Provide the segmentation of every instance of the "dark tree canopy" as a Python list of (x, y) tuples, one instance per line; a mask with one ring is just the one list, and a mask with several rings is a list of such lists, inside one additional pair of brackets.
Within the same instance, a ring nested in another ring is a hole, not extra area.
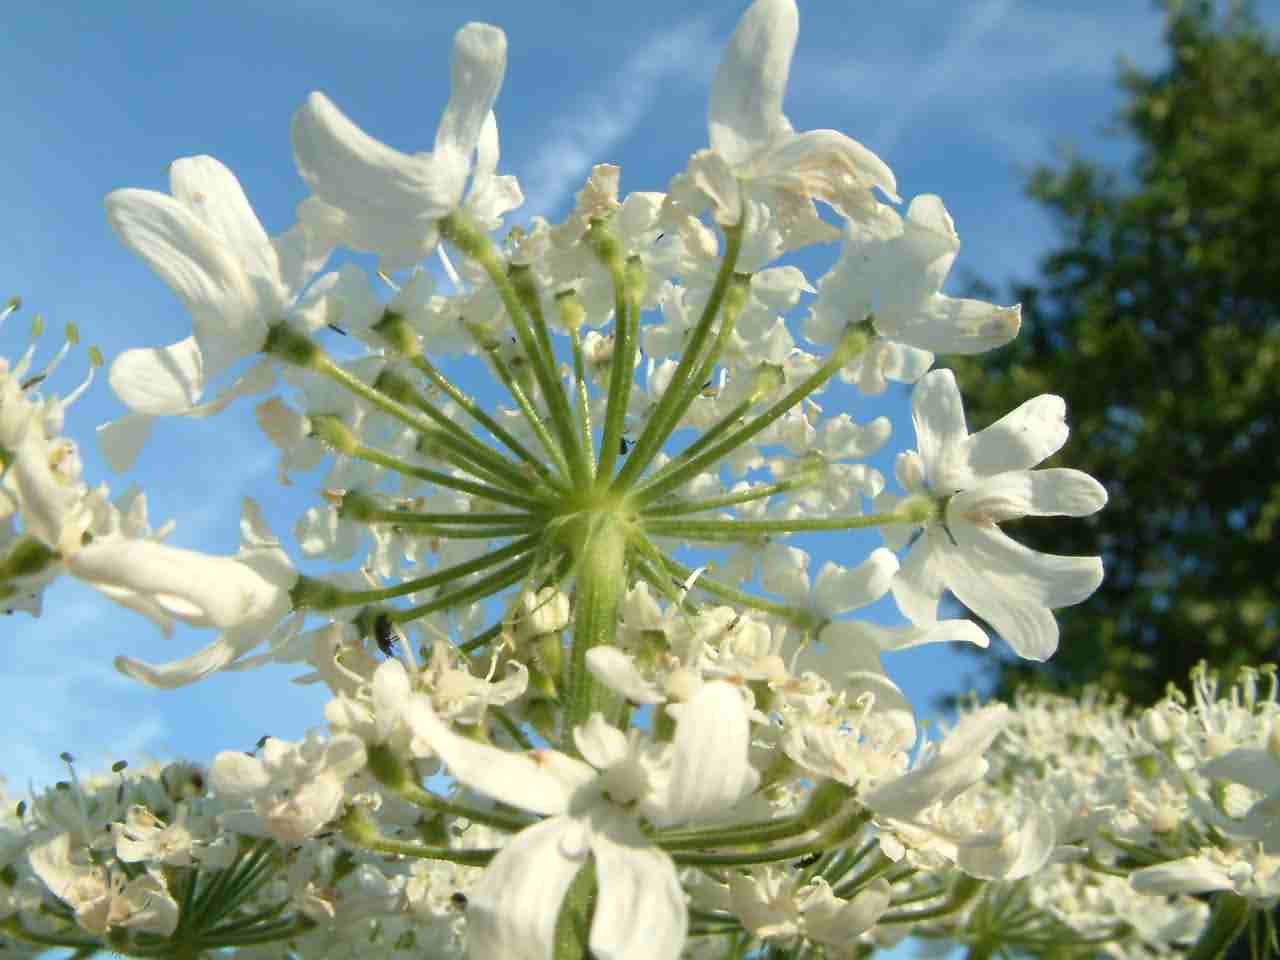
[(1028, 191), (1054, 214), (1061, 234), (1057, 247), (1041, 263), (1039, 280), (1013, 290), (1024, 306), (1023, 332), (1010, 348), (956, 366), (966, 394), (971, 430), (983, 426), (1039, 392), (1058, 393), (1067, 399), (1071, 439), (1048, 465), (1080, 468), (1102, 480), (1110, 495), (1109, 507), (1090, 520), (1028, 520), (1005, 528), (1034, 548), (1061, 554), (1103, 554), (1107, 579), (1089, 603), (1060, 612), (1061, 649), (1047, 664), (1001, 663), (1000, 693), (1025, 683), (1074, 688), (1093, 681), (1145, 704), (1161, 696), (1170, 681), (1184, 686), (1190, 667), (1203, 658), (1224, 669), (1278, 659), (1277, 602), (1280, 591), (1280, 48), (1249, 10), (1200, 2), (1169, 5), (1166, 27), (1167, 68), (1152, 75), (1125, 68), (1120, 77), (1128, 96), (1119, 131), (1137, 148), (1132, 169), (1117, 173), (1075, 156), (1031, 175)]

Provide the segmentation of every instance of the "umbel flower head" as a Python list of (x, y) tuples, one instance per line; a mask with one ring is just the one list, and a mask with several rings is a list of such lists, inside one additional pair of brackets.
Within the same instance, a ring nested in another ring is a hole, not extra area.
[[(728, 946), (859, 950), (913, 917), (904, 906), (945, 896), (952, 912), (966, 909), (980, 882), (1016, 881), (1051, 862), (1062, 826), (1020, 794), (999, 801), (983, 780), (1011, 713), (1002, 706), (970, 711), (947, 738), (912, 757), (920, 727), (882, 657), (920, 643), (988, 641), (975, 623), (936, 618), (947, 588), (1024, 656), (1045, 658), (1057, 641), (1052, 610), (1085, 599), (1101, 577), (1098, 559), (1042, 557), (1004, 536), (997, 523), (1017, 516), (1093, 513), (1106, 499), (1096, 481), (1069, 470), (1030, 471), (1066, 439), (1062, 401), (1042, 396), (970, 438), (950, 371), (927, 372), (937, 352), (973, 353), (1003, 345), (1018, 331), (1018, 310), (942, 293), (960, 240), (940, 199), (918, 196), (901, 217), (894, 174), (871, 150), (836, 130), (794, 132), (782, 108), (799, 22), (795, 0), (756, 0), (732, 36), (710, 92), (708, 141), (664, 192), (620, 193), (621, 169), (598, 164), (562, 223), (537, 218), (494, 238), (522, 193), (498, 168), (496, 103), (506, 67), (506, 36), (495, 26), (468, 23), (454, 37), (450, 95), (431, 152), (409, 155), (373, 140), (318, 92), (292, 118), (293, 158), (311, 192), (284, 238), (269, 240), (232, 172), (208, 156), (176, 161), (169, 194), (123, 189), (107, 199), (112, 225), (191, 309), (194, 334), (166, 348), (129, 351), (113, 365), (112, 384), (138, 417), (211, 414), (246, 393), (272, 392), (256, 411), (286, 479), (313, 471), (322, 494), (295, 525), (302, 555), (338, 572), (304, 576), (249, 502), (238, 555), (212, 557), (134, 536), (44, 537), (49, 561), (156, 621), (214, 628), (220, 637), (196, 655), (158, 666), (120, 657), (121, 671), (165, 688), (271, 661), (305, 664), (300, 681), (328, 687), (327, 731), (218, 755), (212, 777), (225, 829), (288, 848), (287, 899), (327, 936), (322, 953), (436, 945), (477, 958), (676, 958), (701, 936), (735, 938)], [(133, 888), (92, 869), (88, 852), (47, 846), (39, 869), (89, 892), (62, 900), (75, 911), (141, 918)], [(869, 459), (889, 441), (890, 422), (860, 405), (892, 378), (914, 382), (918, 452), (900, 456), (898, 497)], [(827, 241), (843, 244), (830, 273), (812, 279), (783, 256)], [(462, 351), (486, 366), (495, 389), (473, 393), (441, 359)], [(352, 261), (313, 280), (335, 247), (379, 256), (377, 283)], [(134, 451), (142, 420), (127, 419), (104, 436), (117, 464)], [(133, 936), (183, 935), (158, 902)], [(211, 402), (201, 401), (209, 381), (253, 356), (254, 364)], [(891, 595), (911, 625), (858, 620)], [(851, 558), (852, 530), (879, 530), (888, 546)], [(448, 250), (440, 289), (422, 258)], [(929, 894), (914, 886), (917, 870), (945, 877)], [(191, 885), (174, 900), (199, 912), (200, 889)], [(840, 558), (809, 571), (822, 541)], [(232, 926), (208, 949), (242, 945)], [(432, 863), (411, 877), (402, 856)]]

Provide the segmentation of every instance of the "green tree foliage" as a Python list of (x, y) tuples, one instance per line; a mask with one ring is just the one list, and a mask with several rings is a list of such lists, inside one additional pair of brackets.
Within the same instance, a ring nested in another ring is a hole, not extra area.
[(1014, 290), (1025, 309), (1023, 332), (1011, 348), (958, 366), (973, 429), (984, 425), (1038, 392), (1056, 392), (1066, 397), (1073, 437), (1053, 464), (1079, 467), (1104, 481), (1111, 503), (1090, 524), (1027, 520), (1013, 533), (1034, 548), (1064, 554), (1103, 554), (1108, 578), (1088, 604), (1063, 613), (1060, 652), (1046, 665), (1003, 662), (998, 684), (1001, 694), (1025, 683), (1072, 688), (1093, 681), (1140, 702), (1151, 702), (1202, 658), (1223, 669), (1278, 659), (1277, 602), (1280, 591), (1280, 48), (1247, 8), (1220, 13), (1211, 2), (1170, 5), (1166, 24), (1167, 68), (1152, 75), (1124, 68), (1120, 79), (1129, 96), (1119, 131), (1137, 147), (1132, 169), (1121, 174), (1075, 156), (1031, 175), (1028, 192), (1055, 214), (1061, 244), (1042, 261), (1039, 281)]

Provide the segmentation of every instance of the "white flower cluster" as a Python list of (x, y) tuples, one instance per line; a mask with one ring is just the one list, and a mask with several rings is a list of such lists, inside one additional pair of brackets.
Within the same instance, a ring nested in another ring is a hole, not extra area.
[[(597, 165), (563, 223), (537, 219), (492, 239), (523, 198), (514, 177), (498, 175), (497, 102), (507, 45), (497, 27), (469, 23), (454, 38), (450, 95), (431, 153), (404, 154), (367, 136), (322, 93), (311, 94), (290, 127), (296, 164), (311, 191), (290, 231), (270, 239), (232, 172), (209, 156), (174, 162), (169, 193), (123, 189), (106, 198), (112, 228), (188, 306), (194, 333), (167, 347), (129, 350), (111, 364), (110, 383), (132, 412), (98, 432), (110, 462), (127, 469), (158, 415), (210, 416), (244, 395), (263, 394), (257, 420), (280, 456), (281, 480), (324, 467), (323, 496), (296, 523), (301, 555), (346, 568), (327, 577), (303, 576), (248, 499), (234, 558), (172, 548), (148, 529), (140, 495), (114, 507), (82, 484), (73, 446), (58, 436), (64, 402), (36, 397), (28, 361), (0, 369), (1, 585), (8, 606), (38, 612), (39, 589), (64, 570), (167, 628), (175, 619), (220, 633), (202, 652), (164, 665), (117, 659), (126, 675), (163, 688), (271, 661), (305, 664), (300, 681), (327, 686), (326, 731), (217, 756), (208, 775), (152, 771), (57, 788), (6, 823), (2, 937), (39, 945), (192, 956), (202, 951), (624, 960), (717, 955), (858, 955), (911, 934), (968, 942), (976, 951), (1097, 949), (1132, 956), (1174, 953), (1202, 933), (1226, 939), (1279, 896), (1280, 735), (1274, 698), (1253, 677), (1224, 699), (1202, 675), (1192, 705), (1172, 699), (1135, 720), (1112, 704), (1034, 698), (967, 711), (940, 741), (921, 737), (913, 707), (885, 670), (884, 655), (928, 642), (989, 643), (974, 620), (938, 617), (949, 592), (1023, 658), (1045, 660), (1058, 646), (1057, 609), (1084, 601), (1101, 583), (1101, 558), (1042, 555), (1004, 534), (1001, 523), (1026, 517), (1086, 517), (1106, 504), (1102, 485), (1078, 470), (1036, 467), (1066, 443), (1065, 402), (1045, 394), (971, 435), (953, 373), (932, 367), (936, 353), (974, 354), (1006, 344), (1018, 333), (1019, 310), (941, 293), (960, 241), (940, 199), (918, 195), (900, 216), (895, 176), (869, 149), (835, 130), (794, 131), (781, 108), (799, 23), (795, 0), (755, 0), (732, 37), (710, 93), (708, 140), (663, 192), (619, 194), (620, 169)], [(889, 442), (889, 420), (824, 411), (885, 390), (889, 380), (912, 384), (916, 448), (898, 454), (896, 495), (868, 460)], [(811, 567), (812, 537), (877, 529), (885, 542), (859, 562)], [(442, 365), (454, 353), (485, 363), (504, 399), (468, 393)], [(785, 256), (830, 241), (842, 244), (834, 267), (814, 284)], [(378, 255), (378, 284), (351, 262), (321, 273), (336, 248)], [(850, 615), (891, 596), (908, 623), (891, 627)], [(449, 285), (442, 291), (421, 261), (438, 251)], [(1219, 892), (1214, 923), (1188, 894)], [(207, 389), (251, 356), (255, 362), (206, 400)]]
[[(1280, 791), (1280, 713), (1275, 672), (1247, 672), (1238, 685), (1224, 691), (1202, 666), (1193, 676), (1191, 699), (1176, 691), (1152, 708), (1135, 712), (1099, 697), (1021, 696), (1014, 706), (972, 707), (944, 737), (910, 759), (905, 732), (863, 696), (853, 705), (809, 674), (810, 696), (831, 704), (821, 720), (796, 721), (784, 736), (794, 767), (756, 772), (774, 726), (751, 709), (741, 687), (711, 679), (674, 710), (669, 740), (622, 733), (597, 714), (573, 733), (577, 757), (549, 749), (518, 754), (454, 733), (432, 707), (435, 696), (394, 659), (383, 662), (356, 696), (335, 696), (329, 712), (332, 732), (292, 743), (265, 737), (256, 751), (220, 753), (209, 773), (181, 762), (78, 778), (68, 756), (69, 780), (19, 803), (5, 795), (0, 830), (0, 925), (6, 945), (129, 946), (142, 951), (169, 942), (225, 950), (285, 940), (299, 955), (549, 956), (561, 900), (586, 861), (594, 863), (597, 887), (590, 941), (603, 957), (706, 956), (748, 939), (782, 950), (809, 942), (844, 957), (912, 936), (1021, 950), (1092, 948), (1123, 959), (1181, 955), (1206, 927), (1210, 908), (1194, 894), (1226, 890), (1258, 910), (1280, 904), (1280, 835), (1274, 810)], [(443, 762), (458, 781), (450, 797), (422, 789), (411, 767), (429, 756), (428, 770)], [(475, 801), (476, 792), (504, 802), (496, 807)]]

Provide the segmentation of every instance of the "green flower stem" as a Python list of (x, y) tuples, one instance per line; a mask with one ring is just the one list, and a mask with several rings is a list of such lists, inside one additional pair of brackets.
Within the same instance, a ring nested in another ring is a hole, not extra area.
[(796, 859), (815, 853), (824, 852), (827, 841), (823, 838), (813, 840), (789, 846), (759, 851), (748, 851), (733, 853), (677, 852), (672, 855), (673, 861), (680, 866), (728, 866), (775, 862)]
[(376, 839), (355, 841), (365, 848), (376, 852), (401, 855), (421, 859), (441, 860), (469, 866), (486, 866), (498, 851), (494, 849), (454, 849), (445, 847), (429, 846), (380, 838)]
[(363, 510), (350, 520), (371, 525), (392, 525), (402, 529), (406, 534), (422, 536), (438, 536), (456, 539), (489, 539), (504, 538), (529, 533), (541, 525), (537, 518), (520, 516), (507, 522), (487, 521), (488, 526), (482, 526), (480, 522), (433, 521), (409, 511), (375, 509), (377, 510)]
[[(318, 356), (311, 367), (340, 384), (378, 409), (425, 435), (439, 437), (444, 441), (444, 436), (436, 429), (431, 420), (365, 383), (341, 367), (327, 356)], [(509, 471), (511, 466), (498, 458)], [(483, 449), (488, 449), (477, 443)]]
[(533, 818), (487, 810), (449, 801), (406, 779), (405, 783), (391, 788), (402, 798), (418, 807), (484, 824), (515, 833), (537, 822)]
[(692, 921), (688, 929), (688, 936), (692, 937), (714, 935), (724, 935), (736, 933), (741, 930), (741, 924), (736, 921), (722, 921), (718, 922)]
[(541, 460), (474, 401), (455, 386), (424, 356), (419, 355), (411, 360), (413, 366), (425, 375), (462, 409), (536, 472), (549, 487), (562, 492), (568, 489), (560, 478), (551, 472)]
[[(784, 619), (800, 629), (813, 629), (817, 624), (817, 620), (812, 612), (807, 609), (767, 600), (753, 594), (730, 587), (703, 574), (694, 581), (691, 589)], [(693, 570), (673, 559), (667, 554), (663, 554), (666, 565), (678, 577), (685, 581), (693, 575)]]
[(439, 431), (420, 436), (415, 451), (430, 461), (438, 461), (456, 468), (480, 482), (484, 482), (517, 494), (532, 495), (541, 499), (553, 499), (561, 494), (511, 462), (501, 461), (501, 467), (495, 467), (459, 448), (457, 444)]
[(881, 852), (877, 852), (873, 862), (864, 870), (856, 876), (847, 878), (838, 885), (833, 887), (833, 892), (840, 897), (847, 898), (876, 878), (896, 867), (896, 863)]
[(585, 438), (585, 452), (591, 473), (595, 475), (597, 468), (592, 441), (593, 433), (590, 409), (590, 398), (588, 393), (582, 340), (578, 330), (575, 326), (569, 332), (573, 356), (576, 397), (576, 410), (580, 435)]
[(618, 609), (626, 584), (627, 534), (620, 519), (614, 513), (606, 511), (588, 515), (578, 522), (585, 525), (574, 559), (577, 582), (573, 639), (565, 677), (564, 726), (566, 732), (586, 722), (592, 713), (604, 708), (609, 697), (606, 691), (598, 687), (586, 665), (586, 652), (598, 644), (611, 642), (616, 636)]
[(247, 932), (251, 932), (249, 928), (277, 921), (280, 916), (291, 906), (290, 900), (285, 899), (270, 907), (251, 915), (239, 917), (207, 932), (207, 937), (214, 937)]
[(739, 447), (774, 423), (805, 398), (823, 386), (851, 359), (863, 350), (867, 342), (866, 335), (856, 331), (848, 333), (822, 366), (762, 413), (721, 440), (691, 458), (686, 451), (665, 468), (647, 482), (639, 486), (633, 494), (634, 503), (641, 507), (686, 482), (730, 452)]
[(563, 476), (570, 477), (570, 482), (576, 486), (579, 482), (573, 479), (569, 465), (559, 445), (546, 428), (545, 419), (537, 410), (506, 364), (501, 358), (496, 349), (487, 349), (487, 355), (498, 377), (507, 389), (524, 416), (528, 425)]
[(899, 907), (938, 899), (947, 895), (948, 889), (944, 883), (931, 889), (918, 891), (894, 900), (892, 906)]
[(537, 511), (546, 505), (545, 501), (525, 497), (503, 488), (463, 479), (450, 474), (417, 465), (363, 445), (357, 445), (350, 455), (401, 474), (418, 478), (437, 485), (454, 489), (497, 503), (503, 503), (520, 510)]
[(760, 398), (754, 396), (748, 396), (734, 407), (723, 417), (693, 440), (674, 460), (670, 461), (648, 478), (650, 482), (661, 479), (688, 459), (693, 457), (717, 441), (729, 430), (740, 425), (742, 420)]
[(920, 522), (916, 513), (904, 511), (851, 517), (803, 518), (773, 521), (769, 520), (665, 519), (649, 519), (645, 514), (644, 527), (649, 534), (695, 541), (718, 542), (748, 542), (773, 535), (806, 532), (860, 529), (898, 524)]
[[(472, 638), (457, 645), (459, 651), (467, 653), (491, 642), (502, 634), (504, 626), (503, 621), (498, 621)], [(571, 559), (565, 554), (552, 572), (545, 576), (531, 588), (535, 593), (546, 587), (557, 585), (567, 574), (571, 566)], [(537, 569), (544, 552), (539, 548), (534, 555), (534, 561), (530, 566), (530, 570)]]
[(834, 861), (826, 867), (822, 873), (823, 878), (831, 885), (835, 885), (858, 865), (864, 859), (874, 851), (879, 849), (878, 842), (872, 840), (856, 850), (843, 849)]
[[(590, 451), (592, 440), (590, 432), (583, 433), (576, 430), (576, 421), (563, 387), (558, 364), (541, 304), (541, 299), (530, 268), (523, 266), (512, 266), (508, 272), (513, 287), (532, 320), (535, 340), (541, 365), (546, 370), (546, 381), (553, 385), (549, 403), (554, 414), (558, 413), (564, 422), (565, 436), (570, 465), (574, 471), (573, 476), (589, 479), (592, 472), (588, 465), (592, 458)], [(543, 385), (544, 395), (547, 388)]]
[[(483, 540), (504, 539), (528, 533), (532, 527), (528, 524), (498, 526), (483, 528), (462, 526), (458, 527), (404, 524), (407, 533), (419, 536), (459, 540)], [(400, 521), (389, 521), (398, 524)]]
[(176, 935), (198, 936), (202, 930), (231, 915), (238, 906), (259, 890), (277, 865), (274, 845), (265, 839), (240, 855), (233, 865), (217, 873), (210, 883), (195, 892), (188, 909), (182, 914)]
[(721, 312), (722, 316), (717, 334), (698, 369), (684, 386), (682, 392), (666, 415), (666, 421), (660, 426), (656, 435), (666, 439), (679, 427), (680, 421), (714, 374), (715, 367), (736, 326), (737, 321), (748, 300), (750, 276), (742, 274), (735, 274), (725, 295)]
[(374, 522), (390, 522), (411, 526), (415, 525), (480, 526), (517, 526), (521, 525), (542, 526), (543, 520), (536, 515), (508, 512), (470, 513), (429, 512), (418, 513), (408, 510), (388, 509), (373, 509), (361, 512), (361, 518)]
[(1249, 900), (1230, 891), (1223, 891), (1214, 898), (1210, 919), (1188, 956), (1188, 960), (1215, 960), (1226, 955), (1227, 949), (1245, 930), (1249, 919), (1251, 908)]
[(649, 583), (674, 606), (678, 608), (682, 614), (696, 612), (698, 606), (688, 598), (687, 594), (682, 588), (682, 581), (671, 571), (662, 572), (642, 556), (636, 556), (633, 560), (635, 574), (641, 579)]
[(507, 711), (499, 707), (490, 706), (488, 711), (522, 750), (529, 751), (534, 749), (533, 745), (517, 722), (513, 719)]
[(744, 238), (743, 224), (723, 228), (726, 238), (726, 250), (711, 292), (698, 322), (687, 340), (681, 358), (665, 392), (652, 412), (627, 461), (613, 482), (613, 490), (626, 490), (660, 450), (670, 434), (668, 429), (670, 411), (678, 403), (686, 388), (693, 382), (692, 375), (700, 353), (718, 314), (733, 276)]
[(1098, 860), (1095, 856), (1091, 855), (1081, 863), (1087, 868), (1092, 871), (1114, 876), (1127, 878), (1131, 872), (1121, 868), (1110, 866)]
[(635, 377), (634, 368), (638, 336), (638, 313), (627, 294), (625, 269), (618, 252), (616, 239), (601, 222), (594, 222), (588, 232), (587, 239), (610, 275), (615, 295), (614, 318), (614, 340), (604, 423), (596, 475), (606, 483), (610, 479), (620, 453), (621, 442)]
[(503, 624), (499, 621), (470, 639), (457, 645), (458, 650), (467, 653), (489, 643), (500, 635), (502, 631)]
[[(388, 378), (385, 374), (378, 379), (375, 387), (407, 406), (426, 413), (440, 425), (440, 429), (424, 433), (419, 443), (420, 451), (430, 444), (430, 454), (478, 476), (486, 477), (500, 486), (510, 486), (518, 490), (529, 490), (531, 484), (542, 494), (556, 495), (558, 489), (546, 483), (538, 472), (521, 471), (501, 453), (481, 442), (438, 410), (409, 384), (398, 378)], [(394, 390), (383, 387), (384, 379), (394, 386)], [(544, 465), (539, 464), (545, 475), (552, 476)]]
[(1100, 835), (1110, 844), (1130, 856), (1143, 866), (1150, 866), (1165, 862), (1167, 858), (1163, 857), (1140, 845), (1130, 843), (1120, 838), (1108, 830), (1099, 830)]
[[(685, 599), (680, 582), (668, 567), (667, 559), (652, 541), (640, 531), (633, 531), (629, 541), (629, 545), (638, 559), (635, 573), (650, 582), (668, 602), (678, 607), (683, 607)], [(642, 562), (644, 569), (644, 573), (639, 569)]]
[(532, 323), (533, 341), (537, 349), (537, 360), (542, 363), (550, 374), (551, 380), (559, 384), (558, 365), (541, 304), (541, 298), (533, 272), (529, 266), (514, 263), (507, 266), (507, 276), (521, 304)]
[(302, 915), (299, 915), (258, 930), (248, 930), (242, 933), (230, 932), (222, 935), (212, 930), (208, 936), (200, 940), (203, 949), (209, 950), (227, 947), (246, 946), (289, 940), (313, 928), (315, 923)]
[(320, 611), (365, 604), (374, 604), (435, 587), (477, 572), (535, 549), (539, 538), (535, 535), (525, 537), (466, 562), (457, 564), (420, 578), (400, 582), (389, 588), (364, 590), (344, 590), (323, 580), (301, 577), (291, 592), (294, 610), (310, 609)]
[(508, 276), (492, 240), (472, 223), (466, 222), (460, 210), (439, 221), (441, 235), (452, 242), (480, 265), (493, 283), (511, 320), (513, 328), (524, 354), (529, 358), (532, 369), (548, 405), (551, 420), (569, 465), (569, 473), (574, 485), (583, 486), (591, 479), (586, 473), (581, 448), (577, 443), (567, 400), (553, 368), (549, 369), (544, 356), (539, 348), (518, 295)]
[(646, 508), (643, 512), (643, 517), (647, 519), (708, 511), (755, 501), (812, 485), (812, 477), (804, 476), (765, 485), (760, 485), (743, 492), (698, 500), (664, 503)]
[(394, 623), (405, 623), (437, 612), (483, 599), (520, 581), (534, 564), (533, 558), (526, 556), (462, 589), (458, 590), (419, 606), (397, 611), (388, 615)]
[(891, 909), (881, 916), (879, 924), (913, 923), (946, 917), (967, 906), (983, 889), (985, 881), (961, 875), (954, 884), (946, 901), (936, 906), (921, 910), (909, 911)]
[(774, 842), (818, 829), (811, 818), (804, 813), (781, 820), (767, 821), (735, 826), (718, 830), (672, 832), (655, 834), (650, 839), (658, 846), (666, 851), (707, 849), (717, 847), (759, 844)]
[(425, 397), (418, 388), (405, 377), (390, 370), (385, 370), (374, 380), (374, 389), (407, 407), (418, 410), (435, 422), (447, 436), (436, 435), (436, 443), (444, 445), (469, 461), (484, 467), (499, 475), (508, 475), (511, 471), (511, 464), (499, 453), (483, 443)]

